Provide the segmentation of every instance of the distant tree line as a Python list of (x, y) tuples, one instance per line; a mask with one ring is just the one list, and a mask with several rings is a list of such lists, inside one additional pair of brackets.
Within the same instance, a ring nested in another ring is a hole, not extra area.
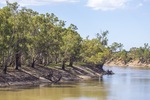
[(139, 63), (146, 64), (150, 64), (150, 47), (148, 43), (145, 43), (143, 47), (133, 47), (128, 51), (127, 52), (124, 48), (123, 50), (123, 44), (114, 42), (111, 46), (110, 45), (112, 51), (111, 54), (111, 58), (107, 61), (111, 61), (110, 62), (115, 60), (120, 61), (124, 64), (126, 64), (130, 62), (137, 61)]

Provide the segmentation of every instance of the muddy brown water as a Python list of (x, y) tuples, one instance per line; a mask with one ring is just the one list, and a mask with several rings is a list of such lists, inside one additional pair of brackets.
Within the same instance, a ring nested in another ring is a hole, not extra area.
[(144, 69), (121, 68), (119, 67), (105, 67), (106, 71), (108, 69), (115, 71), (115, 75), (111, 76), (104, 76), (102, 80), (84, 81), (84, 82), (65, 84), (45, 85), (35, 86), (37, 87), (17, 88), (1, 88), (0, 91), (0, 100), (149, 100), (150, 98), (150, 70)]

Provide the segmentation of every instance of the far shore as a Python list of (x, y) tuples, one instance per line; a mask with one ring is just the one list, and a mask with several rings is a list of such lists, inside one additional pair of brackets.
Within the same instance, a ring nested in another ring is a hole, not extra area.
[(137, 62), (139, 61), (133, 61), (126, 64), (125, 64), (120, 61), (111, 61), (113, 62), (108, 62), (104, 65), (107, 66), (112, 66), (125, 67), (138, 68), (150, 68), (150, 64), (140, 63)]

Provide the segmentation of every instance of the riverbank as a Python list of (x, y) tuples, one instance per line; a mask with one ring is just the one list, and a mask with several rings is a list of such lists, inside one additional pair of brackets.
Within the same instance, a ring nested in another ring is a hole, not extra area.
[(133, 61), (131, 61), (125, 64), (121, 61), (116, 60), (114, 61), (110, 61), (105, 64), (105, 66), (115, 66), (126, 67), (139, 68), (150, 68), (150, 64), (143, 63), (139, 63), (137, 60)]
[(50, 84), (58, 82), (63, 83), (68, 82), (72, 82), (81, 81), (98, 78), (103, 74), (102, 70), (98, 69), (99, 68), (90, 67), (80, 66), (70, 67), (66, 67), (66, 70), (62, 70), (61, 67), (57, 66), (50, 68), (42, 66), (36, 66), (35, 68), (27, 67), (24, 66), (19, 69), (20, 70), (8, 69), (7, 74), (3, 74), (1, 70), (0, 75), (0, 87), (4, 87), (19, 86), (34, 85), (38, 85), (43, 83)]

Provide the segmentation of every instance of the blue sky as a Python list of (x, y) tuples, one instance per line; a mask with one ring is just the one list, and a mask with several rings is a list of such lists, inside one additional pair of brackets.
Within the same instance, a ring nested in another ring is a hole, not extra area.
[[(71, 23), (75, 24), (78, 28), (78, 31), (83, 38), (84, 38), (89, 35), (91, 39), (92, 38), (96, 36), (96, 33), (99, 33), (108, 29), (109, 33), (108, 37), (109, 41), (109, 45), (110, 44), (114, 42), (122, 43), (124, 45), (124, 49), (129, 50), (129, 48), (134, 47), (139, 47), (144, 45), (144, 43), (150, 43), (150, 0), (9, 0), (9, 2), (17, 2), (22, 6), (26, 6), (24, 7), (30, 8), (37, 11), (41, 13), (53, 13), (61, 19), (67, 21), (67, 25), (71, 24)], [(0, 7), (2, 7), (6, 5), (4, 0), (0, 0)]]

